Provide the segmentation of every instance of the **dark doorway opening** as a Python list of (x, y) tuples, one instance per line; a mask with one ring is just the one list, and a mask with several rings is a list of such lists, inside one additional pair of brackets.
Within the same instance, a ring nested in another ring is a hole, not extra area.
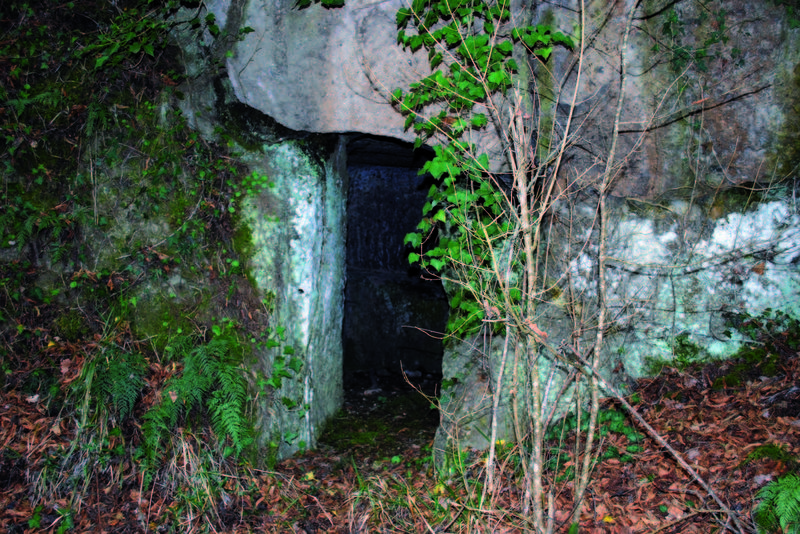
[(414, 230), (419, 222), (431, 180), (417, 173), (431, 155), (424, 149), (413, 150), (412, 145), (392, 139), (361, 135), (352, 137), (348, 144), (348, 172), (349, 176), (347, 246), (347, 277), (343, 334), (343, 373), (346, 402), (372, 396), (384, 396), (411, 390), (406, 379), (430, 396), (435, 393), (441, 380), (442, 360), (441, 332), (445, 330), (448, 306), (441, 282), (422, 278), (419, 269), (408, 263), (408, 251), (403, 242), (405, 235)]

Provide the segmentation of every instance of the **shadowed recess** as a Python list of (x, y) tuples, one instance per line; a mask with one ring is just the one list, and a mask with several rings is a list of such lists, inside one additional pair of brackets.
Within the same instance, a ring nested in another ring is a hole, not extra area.
[(432, 394), (441, 378), (442, 358), (441, 332), (446, 328), (447, 300), (440, 281), (431, 280), (408, 262), (408, 251), (403, 242), (405, 235), (413, 230), (419, 221), (430, 183), (428, 178), (417, 174), (428, 155), (423, 148), (414, 152), (410, 144), (384, 138), (361, 135), (352, 137), (348, 145), (348, 173), (350, 177), (347, 232), (347, 282), (345, 290), (345, 312), (343, 336), (344, 354), (343, 359), (345, 395), (383, 395), (408, 388), (403, 371), (413, 384)]

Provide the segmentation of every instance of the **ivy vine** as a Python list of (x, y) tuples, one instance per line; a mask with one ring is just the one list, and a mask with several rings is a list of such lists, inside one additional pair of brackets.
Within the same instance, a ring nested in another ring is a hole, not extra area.
[[(437, 182), (429, 191), (422, 218), (415, 231), (406, 235), (404, 242), (415, 250), (409, 254), (409, 261), (443, 274), (459, 271), (462, 288), (451, 298), (451, 316), (447, 331), (467, 335), (476, 332), (491, 309), (477, 301), (476, 296), (497, 292), (496, 281), (490, 277), (492, 252), (513, 234), (514, 219), (509, 209), (509, 191), (498, 174), (490, 172), (490, 157), (485, 153), (478, 153), (469, 133), (491, 127), (503, 129), (503, 105), (498, 103), (509, 96), (509, 91), (529, 69), (518, 64), (518, 59), (532, 57), (546, 63), (556, 47), (572, 48), (575, 44), (572, 38), (546, 25), (512, 26), (508, 1), (441, 1), (415, 0), (410, 7), (400, 9), (397, 14), (398, 42), (412, 52), (426, 50), (432, 73), (405, 90), (397, 89), (392, 94), (392, 104), (406, 117), (405, 128), (416, 133), (415, 147), (432, 143), (435, 157), (424, 165), (421, 173), (429, 173)], [(522, 291), (512, 288), (512, 299), (520, 300)]]

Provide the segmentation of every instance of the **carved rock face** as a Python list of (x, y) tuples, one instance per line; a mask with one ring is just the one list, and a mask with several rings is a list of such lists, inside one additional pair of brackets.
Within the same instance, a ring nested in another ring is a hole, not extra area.
[[(712, 262), (704, 253), (727, 257), (753, 246), (737, 229), (766, 226), (766, 219), (782, 222), (763, 239), (791, 241), (782, 231), (798, 226), (795, 213), (734, 223), (723, 218), (746, 207), (726, 205), (733, 186), (779, 179), (795, 173), (800, 156), (796, 133), (800, 120), (800, 74), (795, 73), (800, 55), (800, 32), (790, 29), (784, 6), (738, 0), (685, 1), (664, 8), (641, 2), (626, 51), (627, 74), (611, 193), (643, 213), (617, 218), (610, 248), (620, 265), (611, 265), (610, 302), (619, 301), (605, 347), (613, 357), (608, 373), (622, 369), (638, 377), (645, 356), (673, 354), (676, 334), (713, 352), (729, 342), (724, 321), (726, 313), (759, 313), (766, 306), (755, 298), (766, 295), (770, 301), (792, 301), (799, 283), (790, 266), (782, 279), (777, 265), (795, 266), (797, 257), (755, 257), (753, 264)], [(254, 30), (231, 44), (224, 72), (238, 100), (294, 130), (313, 132), (355, 132), (412, 141), (413, 135), (403, 130), (403, 117), (388, 104), (388, 95), (397, 88), (405, 89), (428, 73), (425, 53), (407, 54), (396, 45), (395, 13), (405, 1), (348, 0), (345, 9), (325, 9), (317, 4), (300, 12), (289, 2), (256, 3), (243, 0), (212, 0), (206, 4), (230, 36), (246, 26)], [(587, 303), (595, 302), (592, 234), (598, 178), (606, 165), (620, 89), (620, 42), (631, 1), (616, 3), (599, 0), (588, 2), (581, 81), (575, 93), (577, 53), (556, 48), (546, 65), (531, 61), (537, 110), (527, 119), (553, 129), (539, 132), (536, 141), (562, 136), (573, 101), (571, 144), (562, 162), (560, 191), (576, 192), (577, 203), (552, 210), (564, 220), (565, 235), (549, 234), (550, 246), (569, 269)], [(457, 436), (463, 445), (485, 446), (485, 401), (499, 349), (489, 346), (481, 359), (458, 347), (443, 355), (444, 381), (450, 384), (454, 415), (476, 415), (474, 426), (482, 431)], [(565, 9), (543, 3), (530, 19), (570, 32), (577, 22), (577, 2), (567, 0)], [(566, 307), (553, 302), (545, 320), (536, 319), (556, 347), (571, 334)], [(364, 301), (383, 294), (387, 314), (407, 304), (364, 278)], [(504, 154), (491, 127), (485, 137), (474, 140), (498, 168)], [(470, 432), (458, 417), (442, 421), (438, 449), (457, 423)], [(379, 329), (370, 328), (367, 347), (371, 353), (385, 338)], [(737, 228), (729, 240), (716, 239), (714, 232), (728, 226)], [(586, 234), (587, 247), (570, 248), (571, 238)], [(320, 229), (308, 225), (301, 231), (312, 235)], [(321, 381), (334, 389), (336, 380)], [(693, 270), (698, 261), (709, 265)]]
[[(712, 7), (686, 2), (654, 15), (645, 3), (631, 33), (627, 54), (628, 73), (617, 161), (625, 163), (614, 183), (616, 195), (650, 198), (698, 185), (706, 192), (734, 184), (764, 180), (780, 165), (782, 128), (798, 92), (792, 72), (800, 56), (797, 33), (790, 30), (784, 7), (741, 0), (730, 0), (710, 14)], [(413, 141), (413, 134), (403, 130), (403, 118), (388, 103), (387, 96), (398, 87), (404, 89), (429, 73), (424, 49), (413, 55), (397, 46), (396, 11), (406, 4), (401, 0), (349, 0), (344, 8), (326, 9), (318, 4), (299, 11), (291, 1), (269, 3), (220, 0), (207, 4), (231, 36), (245, 26), (254, 30), (233, 43), (227, 58), (227, 75), (239, 100), (294, 130), (314, 132), (360, 132)], [(576, 147), (566, 162), (583, 181), (595, 179), (606, 155), (619, 91), (620, 42), (627, 13), (626, 5), (598, 2), (587, 4), (586, 47), (573, 124)], [(555, 132), (563, 131), (575, 81), (577, 53), (557, 48), (546, 65), (531, 62), (544, 124), (556, 124)], [(576, 9), (543, 6), (530, 19), (569, 33), (578, 22)], [(489, 128), (488, 134), (476, 139), (498, 168), (504, 157)]]

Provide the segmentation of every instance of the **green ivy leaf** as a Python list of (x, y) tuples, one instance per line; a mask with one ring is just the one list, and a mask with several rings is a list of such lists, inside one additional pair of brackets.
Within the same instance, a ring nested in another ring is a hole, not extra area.
[(488, 117), (484, 114), (480, 113), (473, 115), (471, 120), (472, 126), (476, 128), (480, 128), (484, 126), (488, 123)]
[(446, 162), (441, 158), (436, 158), (424, 164), (426, 169), (436, 180), (440, 179), (443, 174), (448, 171), (448, 167)]
[(504, 70), (499, 70), (501, 71), (496, 71), (489, 74), (488, 79), (490, 83), (500, 86), (510, 83), (510, 78)]
[(402, 8), (397, 11), (396, 17), (396, 26), (401, 29), (406, 27), (409, 20), (411, 19), (412, 13), (408, 8)]
[(442, 33), (446, 42), (449, 46), (453, 46), (461, 42), (461, 36), (456, 27), (454, 23), (451, 24), (442, 29)]
[(422, 236), (419, 233), (414, 232), (406, 234), (403, 243), (405, 245), (409, 244), (413, 247), (416, 248), (421, 245)]
[(303, 362), (300, 358), (296, 357), (292, 357), (289, 362), (288, 367), (289, 368), (296, 373), (300, 372), (303, 366)]

